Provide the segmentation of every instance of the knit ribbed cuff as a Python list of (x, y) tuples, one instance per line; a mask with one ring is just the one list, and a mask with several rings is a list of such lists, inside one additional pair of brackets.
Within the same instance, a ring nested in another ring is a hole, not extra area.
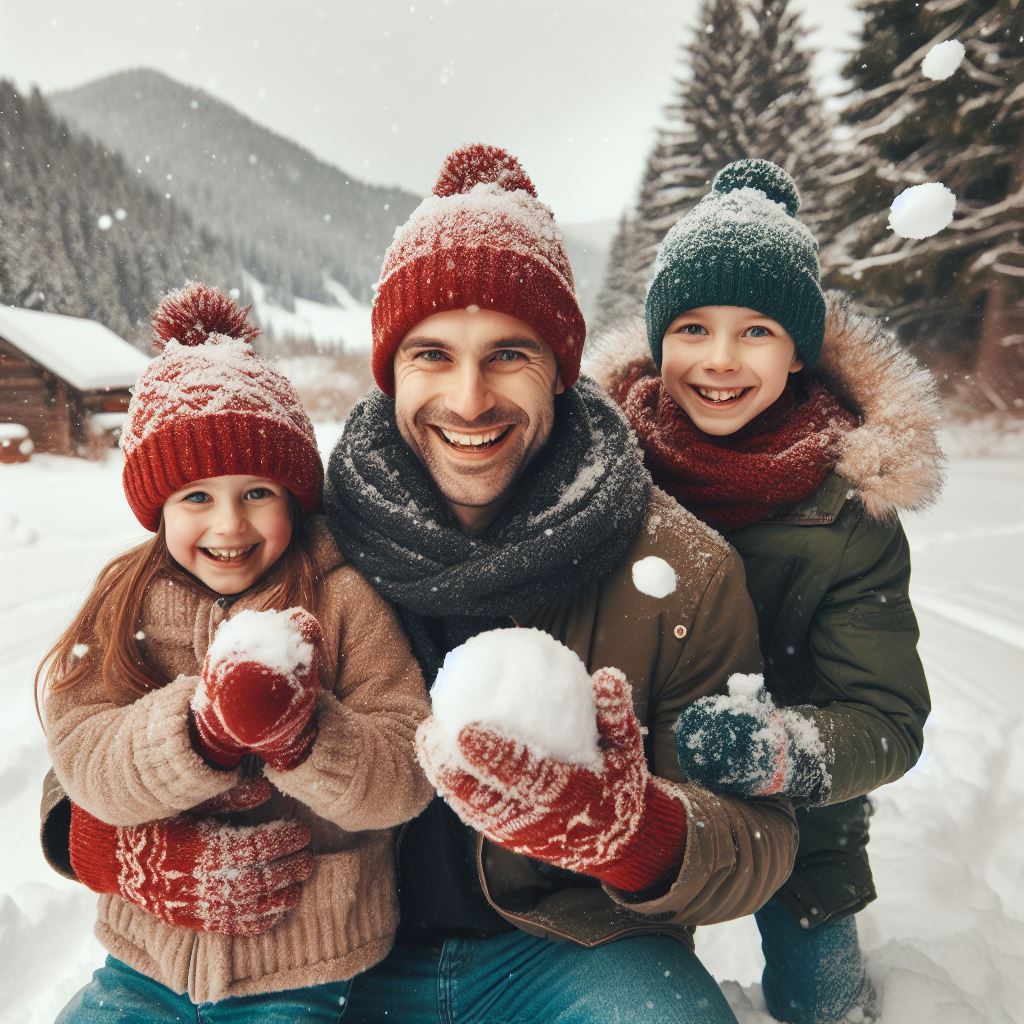
[(682, 804), (665, 793), (652, 782), (649, 781), (645, 798), (646, 804), (640, 827), (617, 859), (609, 865), (603, 865), (592, 873), (607, 885), (629, 892), (637, 892), (648, 888), (678, 869), (685, 851), (687, 829), (685, 809)]
[(71, 864), (79, 881), (94, 891), (101, 893), (114, 893), (118, 891), (119, 866), (116, 855), (117, 840), (115, 827), (99, 820), (77, 805), (72, 804), (69, 847)]

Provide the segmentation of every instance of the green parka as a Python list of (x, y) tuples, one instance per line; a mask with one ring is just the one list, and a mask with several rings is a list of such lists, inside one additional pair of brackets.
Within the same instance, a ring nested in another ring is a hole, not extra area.
[[(865, 794), (904, 775), (919, 758), (930, 703), (923, 669), (917, 654), (918, 628), (909, 597), (910, 553), (897, 511), (925, 507), (936, 498), (942, 482), (942, 459), (936, 437), (937, 404), (930, 377), (872, 320), (856, 315), (845, 301), (830, 295), (823, 355), (814, 371), (861, 419), (861, 425), (846, 435), (836, 470), (811, 498), (727, 536), (742, 557), (758, 619), (766, 686), (779, 705), (800, 706), (816, 722), (825, 745), (832, 786), (820, 805), (797, 808), (800, 844), (793, 874), (777, 896), (806, 927), (857, 911), (876, 897), (866, 850), (870, 805)], [(602, 338), (597, 377), (610, 391), (643, 360), (654, 375), (642, 322)]]

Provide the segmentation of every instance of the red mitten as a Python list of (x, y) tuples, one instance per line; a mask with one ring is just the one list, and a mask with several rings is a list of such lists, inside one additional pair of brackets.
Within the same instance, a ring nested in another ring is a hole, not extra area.
[[(275, 821), (248, 827), (234, 827), (211, 817), (180, 816), (129, 827), (109, 826), (73, 803), (70, 834), (70, 860), (79, 880), (96, 892), (117, 893), (126, 900), (166, 922), (204, 932), (249, 936), (268, 932), (300, 899), (301, 885), (313, 871), (309, 828), (296, 821)], [(227, 806), (228, 810), (242, 809), (247, 800), (242, 797), (239, 806)]]
[(640, 726), (634, 714), (629, 683), (617, 669), (602, 669), (592, 675), (602, 756), (599, 770), (534, 755), (527, 746), (482, 726), (465, 726), (458, 735), (458, 752), (452, 755), (432, 716), (419, 726), (416, 742), (420, 762), (434, 786), (464, 822), (511, 851), (594, 877), (616, 888), (637, 892), (666, 877), (682, 860), (686, 836), (686, 810), (647, 769)]
[(293, 768), (307, 758), (317, 734), (315, 711), (318, 689), (316, 647), (323, 639), (318, 621), (302, 608), (294, 608), (284, 612), (243, 611), (221, 626), (206, 656), (199, 685), (192, 700), (193, 744), (210, 763), (233, 769), (248, 750), (257, 754), (270, 766), (281, 771)]

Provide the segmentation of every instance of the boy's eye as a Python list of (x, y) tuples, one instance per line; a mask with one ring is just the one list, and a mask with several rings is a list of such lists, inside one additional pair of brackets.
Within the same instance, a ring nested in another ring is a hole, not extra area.
[(688, 323), (682, 325), (677, 329), (677, 333), (692, 335), (702, 335), (707, 334), (707, 330), (703, 325), (695, 323)]
[(770, 329), (762, 325), (755, 325), (748, 328), (745, 334), (752, 337), (768, 337), (772, 335)]

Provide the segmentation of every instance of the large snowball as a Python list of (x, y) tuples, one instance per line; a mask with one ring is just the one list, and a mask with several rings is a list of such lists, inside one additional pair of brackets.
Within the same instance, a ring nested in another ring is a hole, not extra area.
[(938, 81), (949, 78), (959, 67), (965, 55), (965, 47), (957, 40), (948, 40), (931, 47), (923, 60), (921, 66), (922, 73), (930, 79)]
[(945, 185), (934, 181), (908, 188), (898, 195), (892, 203), (889, 224), (894, 232), (904, 238), (919, 239), (930, 237), (947, 227), (953, 219), (956, 197)]
[(635, 562), (632, 567), (632, 577), (634, 585), (641, 592), (656, 598), (663, 598), (674, 592), (677, 586), (677, 576), (671, 565), (662, 558), (655, 556), (648, 556)]
[(431, 690), (434, 718), (453, 749), (459, 732), (467, 724), (480, 723), (528, 745), (539, 756), (590, 766), (600, 762), (594, 697), (589, 675), (579, 656), (545, 632), (534, 629), (515, 628), (494, 630), (479, 634), (448, 654)]

